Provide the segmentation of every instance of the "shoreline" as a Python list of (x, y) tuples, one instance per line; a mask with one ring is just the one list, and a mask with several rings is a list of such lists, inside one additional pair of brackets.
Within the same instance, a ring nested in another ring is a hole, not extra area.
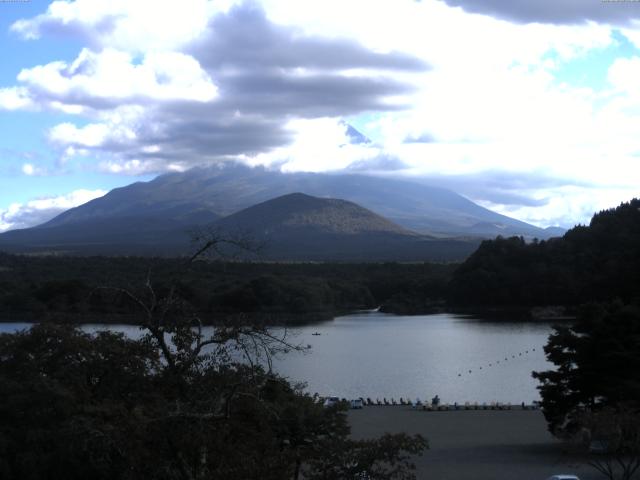
[[(208, 326), (223, 325), (225, 321), (234, 317), (241, 320), (241, 324), (257, 324), (276, 327), (289, 326), (303, 326), (317, 324), (331, 321), (338, 317), (367, 313), (380, 313), (397, 316), (425, 316), (443, 314), (469, 316), (481, 322), (529, 323), (573, 322), (576, 317), (572, 314), (559, 314), (555, 307), (483, 307), (473, 308), (451, 307), (436, 308), (423, 311), (407, 312), (387, 309), (384, 305), (374, 309), (366, 309), (305, 312), (300, 313), (288, 312), (213, 312), (202, 318), (203, 325)], [(42, 318), (36, 319), (37, 314), (16, 312), (15, 314), (0, 314), (0, 323), (60, 323), (69, 324), (140, 325), (138, 314), (128, 313), (116, 314), (112, 313), (44, 312)]]
[(571, 473), (578, 475), (581, 480), (594, 480), (601, 478), (593, 468), (587, 465), (588, 457), (571, 446), (556, 439), (547, 431), (547, 425), (540, 410), (453, 410), (434, 412), (426, 412), (406, 406), (396, 406), (392, 408), (377, 408), (366, 406), (360, 410), (349, 410), (347, 414), (353, 439), (365, 439), (379, 436), (385, 433), (421, 434), (428, 440), (430, 448), (421, 456), (413, 458), (416, 468), (416, 478), (435, 480), (513, 480), (542, 480), (554, 474)]

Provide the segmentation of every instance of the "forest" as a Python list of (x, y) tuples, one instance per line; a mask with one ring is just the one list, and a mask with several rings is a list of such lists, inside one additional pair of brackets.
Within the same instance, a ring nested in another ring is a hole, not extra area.
[(616, 208), (596, 213), (588, 226), (579, 225), (568, 231), (563, 237), (542, 241), (526, 242), (522, 237), (500, 238), (484, 242), (454, 273), (448, 287), (448, 300), (451, 305), (493, 306), (578, 305), (588, 302), (619, 299), (625, 302), (637, 302), (640, 295), (640, 200), (635, 199)]
[(192, 304), (205, 323), (214, 323), (228, 315), (241, 313), (250, 318), (259, 318), (271, 323), (298, 323), (330, 318), (340, 313), (383, 306), (386, 311), (420, 313), (442, 307), (448, 282), (454, 269), (455, 264), (399, 263), (343, 264), (335, 263), (260, 263), (209, 261), (187, 262), (182, 258), (20, 256), (0, 253), (0, 319), (7, 321), (58, 320), (68, 322), (136, 322), (136, 307), (119, 289), (141, 287), (149, 280), (160, 293), (173, 285)]

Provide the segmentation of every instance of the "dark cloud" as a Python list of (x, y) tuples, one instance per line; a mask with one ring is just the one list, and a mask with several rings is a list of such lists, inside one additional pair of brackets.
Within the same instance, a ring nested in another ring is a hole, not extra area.
[[(414, 88), (393, 78), (392, 71), (423, 71), (429, 68), (422, 60), (403, 54), (381, 54), (373, 52), (352, 41), (305, 36), (292, 27), (278, 26), (269, 22), (263, 10), (250, 3), (233, 8), (228, 14), (215, 17), (211, 22), (205, 35), (188, 49), (212, 77), (219, 89), (221, 97), (217, 107), (242, 112), (253, 112), (269, 116), (292, 116), (308, 118), (349, 115), (369, 111), (395, 109), (385, 102), (388, 97), (410, 93)], [(367, 76), (346, 76), (341, 73), (348, 69), (362, 69), (369, 72)], [(371, 75), (379, 70), (392, 72), (375, 75)]]
[[(365, 112), (397, 110), (409, 106), (387, 101), (392, 97), (398, 98), (412, 92), (414, 87), (395, 78), (394, 72), (418, 72), (427, 70), (428, 66), (421, 60), (404, 54), (382, 54), (373, 52), (350, 40), (308, 36), (293, 28), (275, 25), (268, 20), (263, 10), (247, 2), (213, 18), (202, 38), (183, 50), (198, 60), (218, 88), (219, 96), (213, 101), (204, 103), (189, 101), (157, 101), (141, 98), (127, 101), (145, 106), (147, 111), (132, 127), (136, 138), (117, 138), (93, 150), (93, 155), (105, 157), (112, 153), (116, 161), (144, 160), (155, 169), (171, 162), (178, 162), (185, 166), (241, 155), (249, 155), (266, 152), (291, 142), (292, 137), (286, 126), (290, 119), (352, 116)], [(94, 98), (80, 90), (65, 93), (64, 97), (51, 98), (53, 92), (33, 90), (33, 94), (47, 100), (55, 99), (64, 103), (83, 105), (95, 110), (109, 110), (117, 106), (118, 99)], [(358, 69), (363, 75), (345, 75), (344, 70)], [(151, 153), (144, 146), (159, 145), (160, 151)]]
[(163, 152), (173, 152), (176, 159), (184, 159), (187, 154), (201, 158), (247, 154), (256, 154), (289, 143), (292, 139), (290, 131), (286, 130), (282, 118), (259, 114), (234, 116), (232, 108), (224, 105), (211, 106), (204, 104), (189, 104), (181, 106), (165, 107), (160, 114), (163, 120), (160, 129), (149, 131), (144, 135), (145, 143), (161, 145)]
[(190, 52), (208, 69), (237, 68), (252, 72), (274, 71), (301, 68), (323, 70), (340, 70), (357, 68), (420, 71), (427, 69), (428, 65), (421, 60), (405, 54), (382, 54), (373, 52), (353, 41), (340, 39), (329, 39), (307, 36), (295, 28), (278, 26), (268, 21), (264, 12), (260, 7), (248, 3), (231, 10), (228, 14), (215, 17), (210, 23), (207, 34), (190, 48)]
[(387, 96), (405, 94), (411, 92), (412, 88), (391, 78), (381, 77), (346, 77), (334, 74), (320, 73), (311, 76), (297, 77), (282, 73), (268, 73), (257, 71), (216, 78), (220, 89), (221, 99), (217, 107), (225, 106), (243, 112), (259, 112), (263, 114), (314, 118), (328, 116), (352, 115), (366, 111), (388, 111), (401, 108), (401, 105), (391, 106), (386, 102)]
[(632, 19), (640, 19), (640, 3), (635, 1), (603, 0), (442, 0), (449, 5), (456, 7), (462, 7), (466, 12), (483, 14), (520, 23), (578, 24), (590, 21), (618, 25), (628, 25)]

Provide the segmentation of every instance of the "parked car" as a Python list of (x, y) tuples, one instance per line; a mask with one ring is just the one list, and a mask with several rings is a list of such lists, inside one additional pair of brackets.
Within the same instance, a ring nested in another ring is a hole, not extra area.
[(326, 408), (331, 407), (337, 405), (340, 401), (341, 400), (337, 397), (328, 397), (324, 399), (323, 406)]
[(553, 475), (546, 480), (581, 480), (577, 476), (570, 474), (559, 474), (557, 475)]
[(351, 409), (362, 409), (364, 405), (363, 401), (360, 399), (353, 399), (352, 401), (351, 399), (350, 405)]

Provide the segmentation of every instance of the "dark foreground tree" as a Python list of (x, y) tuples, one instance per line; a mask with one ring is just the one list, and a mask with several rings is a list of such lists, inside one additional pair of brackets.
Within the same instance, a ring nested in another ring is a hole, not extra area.
[(571, 327), (556, 327), (545, 349), (548, 360), (557, 365), (555, 370), (532, 373), (539, 380), (543, 411), (551, 432), (558, 436), (579, 441), (595, 455), (590, 464), (610, 479), (630, 480), (640, 466), (640, 348), (640, 309), (636, 306), (626, 306), (616, 302), (608, 305), (591, 305), (584, 308), (576, 324)]
[(180, 294), (178, 281), (160, 289), (149, 280), (140, 290), (112, 289), (138, 306), (142, 312), (140, 338), (132, 339), (109, 331), (92, 335), (65, 325), (42, 324), (14, 334), (0, 335), (0, 479), (149, 479), (168, 480), (223, 479), (288, 479), (309, 478), (354, 479), (354, 475), (383, 480), (414, 478), (408, 456), (421, 453), (427, 445), (421, 436), (389, 435), (373, 441), (350, 441), (346, 414), (338, 408), (324, 409), (319, 401), (270, 371), (271, 356), (298, 347), (290, 342), (284, 329), (277, 334), (262, 325), (248, 325), (235, 317), (205, 333), (197, 316)]
[(542, 406), (551, 431), (555, 433), (572, 433), (580, 426), (577, 420), (584, 410), (594, 410), (623, 403), (640, 406), (640, 318), (640, 309), (636, 306), (625, 306), (618, 304), (604, 305), (591, 305), (583, 308), (578, 321), (572, 327), (556, 327), (544, 350), (549, 361), (556, 365), (556, 370), (532, 373), (541, 382), (539, 388), (542, 398)]
[[(0, 478), (7, 479), (147, 479), (248, 479), (252, 478), (273, 479), (299, 478), (303, 470), (305, 478), (352, 478), (351, 472), (371, 472), (370, 479), (413, 479), (406, 454), (420, 454), (426, 445), (422, 437), (388, 436), (375, 441), (357, 442), (348, 439), (349, 430), (344, 412), (337, 409), (325, 409), (318, 401), (274, 374), (258, 366), (230, 360), (213, 353), (201, 355), (192, 364), (177, 363), (172, 368), (149, 339), (131, 340), (120, 334), (103, 332), (93, 336), (68, 326), (38, 325), (29, 330), (0, 336)], [(329, 476), (317, 476), (326, 471), (334, 472)]]

